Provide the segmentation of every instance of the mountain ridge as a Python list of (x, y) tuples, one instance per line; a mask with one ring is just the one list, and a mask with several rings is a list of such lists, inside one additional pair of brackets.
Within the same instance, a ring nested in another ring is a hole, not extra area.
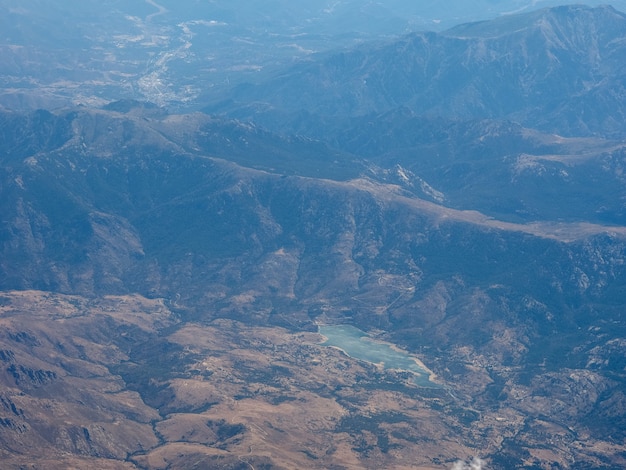
[[(280, 113), (292, 113), (304, 108), (314, 114), (340, 116), (378, 114), (404, 105), (418, 114), (433, 115), (459, 119), (481, 118), (509, 119), (534, 128), (567, 136), (597, 135), (607, 137), (623, 137), (625, 132), (622, 126), (624, 111), (619, 105), (624, 92), (621, 80), (623, 65), (619, 59), (623, 54), (624, 43), (619, 41), (626, 29), (626, 16), (611, 7), (592, 8), (579, 6), (548, 9), (491, 21), (488, 25), (518, 23), (522, 29), (492, 38), (484, 23), (459, 26), (443, 33), (414, 33), (373, 49), (370, 45), (298, 65), (279, 76), (260, 85), (241, 87), (230, 96), (231, 104), (218, 104), (205, 108), (211, 111), (227, 111), (239, 117), (263, 118), (264, 108)], [(611, 27), (606, 27), (606, 16), (615, 19)], [(594, 45), (595, 53), (587, 50), (588, 44)], [(239, 100), (244, 104), (239, 109), (235, 103)], [(538, 57), (527, 57), (534, 51)], [(571, 84), (568, 77), (577, 77)], [(466, 31), (475, 31), (472, 37)]]

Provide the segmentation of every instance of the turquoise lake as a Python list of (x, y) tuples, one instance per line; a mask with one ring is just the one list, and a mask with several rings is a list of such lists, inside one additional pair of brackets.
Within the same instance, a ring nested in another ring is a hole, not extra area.
[(415, 375), (414, 383), (419, 386), (440, 388), (442, 386), (429, 380), (430, 373), (418, 364), (417, 358), (403, 351), (393, 348), (392, 344), (373, 340), (363, 331), (351, 325), (320, 325), (317, 331), (327, 339), (321, 344), (325, 346), (337, 347), (351, 357), (371, 363), (380, 365), (386, 369), (395, 369), (410, 372)]

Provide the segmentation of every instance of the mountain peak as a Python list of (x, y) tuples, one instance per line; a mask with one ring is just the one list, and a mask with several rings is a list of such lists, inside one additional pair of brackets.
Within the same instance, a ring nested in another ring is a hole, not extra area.
[(525, 31), (536, 29), (544, 29), (548, 24), (565, 31), (565, 27), (583, 22), (592, 30), (598, 30), (598, 25), (602, 25), (602, 30), (612, 23), (617, 26), (626, 22), (626, 16), (609, 5), (594, 7), (582, 5), (565, 5), (555, 7), (546, 8), (522, 14), (506, 14), (495, 19), (458, 25), (442, 33), (443, 35), (451, 37), (471, 37), (490, 38), (515, 35)]
[[(619, 137), (626, 135), (623, 117), (626, 113), (623, 86), (624, 65), (621, 59), (626, 53), (626, 15), (610, 7), (564, 6), (515, 15), (506, 15), (494, 20), (462, 25), (442, 33), (415, 33), (384, 44), (366, 45), (330, 56), (301, 63), (260, 85), (236, 89), (228, 99), (239, 118), (254, 114), (255, 120), (264, 113), (259, 104), (271, 113), (297, 113), (303, 110), (322, 116), (338, 116), (380, 114), (398, 107), (406, 107), (417, 114), (458, 119), (508, 119), (526, 126), (565, 136), (577, 135)], [(242, 110), (236, 103), (255, 103), (254, 109)]]

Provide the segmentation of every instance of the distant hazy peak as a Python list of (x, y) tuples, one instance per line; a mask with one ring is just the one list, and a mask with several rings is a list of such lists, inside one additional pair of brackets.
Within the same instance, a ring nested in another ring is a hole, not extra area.
[(534, 27), (539, 27), (548, 23), (555, 24), (571, 22), (574, 18), (583, 19), (591, 27), (600, 23), (604, 25), (608, 22), (615, 21), (617, 25), (626, 25), (626, 15), (609, 5), (594, 7), (583, 5), (564, 5), (556, 7), (551, 7), (520, 14), (507, 14), (495, 19), (461, 24), (441, 33), (442, 35), (452, 37), (497, 37), (510, 34), (522, 30), (527, 30)]

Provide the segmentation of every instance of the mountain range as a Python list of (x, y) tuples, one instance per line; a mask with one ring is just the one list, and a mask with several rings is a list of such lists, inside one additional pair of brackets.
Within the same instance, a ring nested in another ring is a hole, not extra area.
[(595, 136), (624, 138), (624, 64), (625, 46), (622, 39), (626, 25), (625, 15), (611, 7), (564, 6), (515, 16), (506, 16), (490, 21), (461, 25), (441, 33), (416, 33), (376, 46), (370, 44), (321, 59), (301, 63), (283, 72), (274, 79), (252, 87), (242, 85), (223, 106), (234, 115), (241, 117), (269, 114), (286, 115), (290, 121), (293, 114), (304, 110), (314, 115), (339, 117), (376, 115), (403, 107), (421, 116), (432, 116), (463, 120), (476, 119), (508, 119), (527, 127), (565, 136)]
[[(454, 468), (478, 455), (489, 468), (622, 468), (625, 464), (625, 383), (626, 215), (624, 97), (626, 15), (610, 7), (564, 6), (457, 26), (441, 32), (416, 33), (307, 57), (248, 84), (237, 83), (218, 96), (199, 93), (194, 112), (169, 111), (159, 105), (127, 98), (51, 109), (0, 109), (0, 323), (0, 455), (9, 466), (131, 468)], [(377, 341), (414, 355), (432, 372), (433, 388), (416, 386), (408, 372), (362, 361), (320, 344), (319, 325), (353, 325)]]

